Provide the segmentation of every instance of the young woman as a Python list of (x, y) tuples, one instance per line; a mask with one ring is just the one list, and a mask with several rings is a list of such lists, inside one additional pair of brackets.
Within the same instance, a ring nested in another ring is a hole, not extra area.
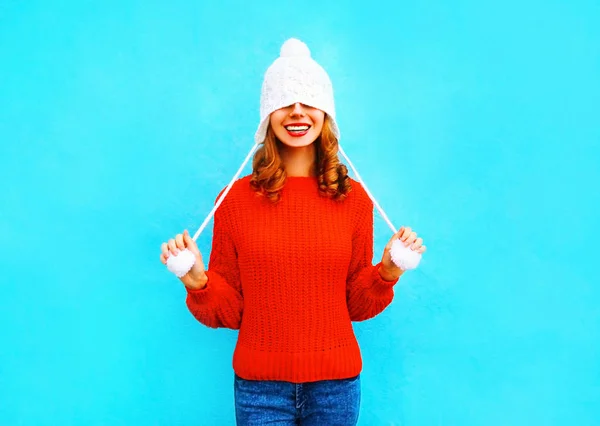
[(339, 131), (336, 122), (331, 82), (325, 70), (311, 58), (308, 48), (300, 41), (292, 39), (283, 44), (280, 55), (266, 72), (261, 94), (261, 121), (254, 140), (262, 145), (254, 157), (252, 174), (237, 180), (215, 213), (212, 247), (207, 270), (196, 244), (187, 231), (162, 244), (161, 261), (166, 264), (168, 257), (186, 248), (196, 255), (196, 264), (181, 280), (187, 291), (186, 303), (192, 314), (205, 326), (240, 329), (233, 359), (236, 418), (239, 425), (269, 424), (294, 425), (355, 425), (359, 416), (361, 356), (351, 322), (369, 319), (383, 311), (392, 302), (394, 285), (404, 272), (391, 261), (390, 248), (394, 239), (399, 239), (419, 253), (426, 251), (423, 241), (408, 227), (401, 228), (386, 245), (381, 260), (373, 266), (373, 204), (362, 186), (348, 176), (347, 169), (338, 159)]

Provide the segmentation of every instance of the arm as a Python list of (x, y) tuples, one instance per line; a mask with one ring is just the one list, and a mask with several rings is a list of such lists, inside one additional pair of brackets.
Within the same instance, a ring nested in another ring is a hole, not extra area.
[(195, 290), (186, 287), (187, 292), (186, 305), (195, 318), (204, 325), (213, 328), (224, 328), (239, 329), (243, 310), (243, 301), (239, 270), (236, 251), (226, 220), (223, 216), (223, 211), (219, 208), (214, 217), (214, 222), (212, 246), (209, 262), (209, 267), (206, 272), (208, 280), (203, 288)]
[(391, 302), (394, 296), (393, 287), (399, 279), (394, 277), (388, 282), (384, 277), (389, 279), (381, 268), (381, 262), (375, 265), (372, 264), (373, 254), (373, 207), (371, 203), (363, 203), (357, 212), (356, 227), (353, 234), (352, 249), (352, 258), (349, 266), (346, 291), (348, 309), (352, 321), (362, 321), (374, 317), (383, 311)]

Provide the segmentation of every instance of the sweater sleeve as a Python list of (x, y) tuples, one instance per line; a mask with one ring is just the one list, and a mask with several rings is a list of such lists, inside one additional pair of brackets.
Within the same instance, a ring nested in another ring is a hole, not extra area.
[(356, 219), (356, 226), (353, 234), (352, 247), (352, 256), (348, 271), (347, 286), (347, 304), (350, 316), (352, 321), (361, 321), (369, 319), (381, 313), (391, 302), (394, 296), (393, 289), (398, 280), (390, 281), (383, 280), (378, 272), (381, 262), (372, 265), (373, 255), (373, 205), (369, 199), (369, 203), (363, 203), (358, 208)]
[(222, 210), (218, 209), (214, 217), (214, 221), (212, 247), (209, 262), (209, 266), (206, 272), (208, 279), (207, 285), (203, 289), (195, 290), (187, 289), (186, 305), (195, 318), (204, 325), (213, 328), (222, 328), (239, 329), (243, 310), (243, 300), (239, 269), (237, 259), (237, 252)]

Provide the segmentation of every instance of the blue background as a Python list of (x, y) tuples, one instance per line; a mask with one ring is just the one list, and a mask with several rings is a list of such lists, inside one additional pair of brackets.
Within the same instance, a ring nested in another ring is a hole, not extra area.
[[(184, 287), (159, 262), (159, 244), (185, 228), (195, 231), (253, 143), (263, 73), (288, 37), (302, 38), (333, 79), (343, 147), (395, 225), (409, 224), (423, 236), (429, 249), (419, 269), (405, 275), (396, 288), (396, 300), (381, 316), (355, 327), (364, 354), (362, 425), (596, 425), (600, 423), (600, 294), (597, 255), (600, 166), (600, 4), (596, 0), (483, 2), (474, 0), (409, 2), (291, 3), (208, 1), (1, 1), (0, 6), (0, 396), (0, 424), (13, 425), (233, 425), (233, 404), (231, 358), (237, 332), (203, 328), (186, 309)], [(381, 217), (376, 218), (376, 258), (380, 255), (390, 232)], [(210, 249), (211, 231), (198, 240), (206, 259)]]

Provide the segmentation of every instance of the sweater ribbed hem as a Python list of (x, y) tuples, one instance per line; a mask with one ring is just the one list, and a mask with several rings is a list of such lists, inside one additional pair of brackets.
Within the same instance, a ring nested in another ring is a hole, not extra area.
[(355, 340), (353, 345), (315, 352), (295, 353), (267, 352), (257, 351), (238, 343), (233, 356), (233, 368), (236, 374), (245, 380), (273, 380), (297, 383), (304, 383), (325, 380), (344, 379), (357, 376), (362, 370), (362, 360), (358, 344)]

